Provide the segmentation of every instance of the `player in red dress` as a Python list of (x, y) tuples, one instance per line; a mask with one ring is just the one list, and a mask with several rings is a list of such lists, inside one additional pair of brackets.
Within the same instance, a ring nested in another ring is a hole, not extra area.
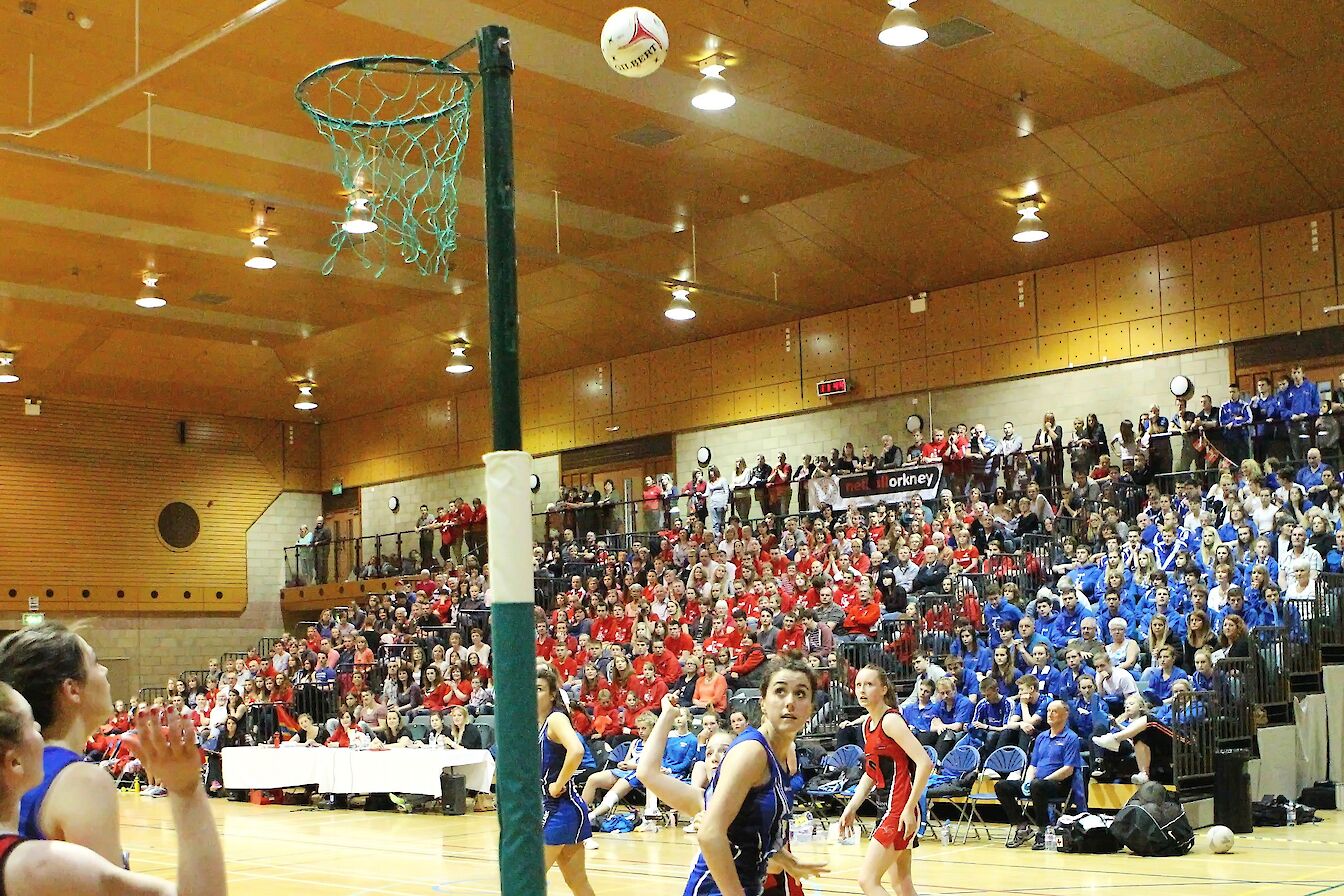
[(897, 697), (886, 673), (877, 665), (868, 665), (859, 671), (854, 687), (857, 700), (869, 713), (863, 720), (865, 771), (840, 819), (841, 838), (851, 835), (858, 812), (872, 790), (886, 791), (883, 814), (874, 832), (858, 876), (858, 883), (865, 896), (888, 896), (881, 880), (890, 868), (892, 884), (898, 896), (916, 896), (912, 875), (912, 847), (917, 845), (916, 835), (920, 824), (919, 800), (929, 780), (933, 763), (894, 705)]

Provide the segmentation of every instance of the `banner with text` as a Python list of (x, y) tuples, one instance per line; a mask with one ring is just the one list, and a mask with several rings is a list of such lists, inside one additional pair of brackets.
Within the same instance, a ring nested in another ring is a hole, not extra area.
[(838, 479), (841, 506), (849, 508), (905, 502), (915, 498), (930, 502), (937, 498), (941, 483), (942, 464), (929, 464), (843, 476)]

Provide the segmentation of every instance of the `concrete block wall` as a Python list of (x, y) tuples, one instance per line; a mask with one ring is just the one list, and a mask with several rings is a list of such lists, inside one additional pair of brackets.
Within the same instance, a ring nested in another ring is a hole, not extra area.
[(240, 621), (242, 625), (276, 627), (282, 623), (278, 596), (286, 581), (285, 548), (294, 544), (298, 537), (300, 525), (306, 525), (311, 529), (321, 511), (321, 495), (312, 493), (283, 492), (249, 529), (247, 553), (249, 605)]
[(1175, 406), (1168, 385), (1177, 373), (1191, 377), (1198, 393), (1209, 392), (1217, 403), (1224, 399), (1231, 369), (1230, 348), (1219, 348), (1073, 370), (1067, 370), (1016, 380), (953, 388), (840, 406), (796, 415), (679, 434), (676, 439), (677, 482), (685, 482), (696, 467), (696, 451), (701, 445), (711, 448), (714, 463), (729, 475), (738, 456), (752, 464), (757, 453), (765, 453), (771, 465), (781, 449), (795, 466), (804, 454), (819, 455), (852, 440), (858, 453), (866, 443), (879, 453), (881, 435), (890, 433), (903, 448), (912, 441), (905, 430), (905, 421), (912, 412), (935, 426), (984, 423), (992, 436), (999, 437), (1003, 421), (1013, 420), (1022, 439), (1030, 441), (1039, 427), (1044, 411), (1052, 410), (1067, 436), (1075, 416), (1096, 412), (1111, 438), (1117, 433), (1121, 419), (1137, 420), (1155, 401), (1166, 412)]
[[(485, 499), (484, 465), (476, 467), (360, 488), (361, 528), (365, 535), (414, 529), (421, 503), (429, 504), (431, 511), (456, 497)], [(540, 491), (532, 495), (532, 509), (534, 514), (544, 513), (547, 504), (558, 493), (560, 481), (560, 455), (534, 457), (532, 469), (541, 481)], [(394, 496), (400, 500), (399, 511), (394, 515), (389, 508), (389, 499)]]

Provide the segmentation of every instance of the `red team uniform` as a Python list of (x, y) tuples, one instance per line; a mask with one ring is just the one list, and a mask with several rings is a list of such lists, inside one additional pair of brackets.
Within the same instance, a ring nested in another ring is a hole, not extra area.
[(896, 709), (888, 708), (881, 718), (865, 720), (863, 727), (864, 739), (864, 771), (874, 783), (875, 789), (887, 791), (886, 805), (882, 819), (874, 830), (873, 838), (889, 849), (900, 851), (917, 845), (916, 831), (907, 837), (902, 837), (900, 830), (900, 817), (911, 792), (914, 773), (914, 763), (902, 747), (883, 731), (883, 722), (888, 714), (895, 714), (900, 724), (906, 724)]

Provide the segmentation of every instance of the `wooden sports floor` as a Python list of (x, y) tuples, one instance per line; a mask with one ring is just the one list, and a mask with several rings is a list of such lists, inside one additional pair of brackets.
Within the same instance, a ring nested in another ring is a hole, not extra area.
[[(224, 839), (232, 895), (245, 896), (290, 892), (313, 896), (344, 894), (498, 894), (497, 823), (495, 813), (450, 818), (435, 814), (407, 816), (389, 812), (325, 811), (221, 802), (211, 801)], [(1147, 859), (1127, 855), (1083, 856), (1005, 850), (1001, 841), (946, 846), (927, 841), (916, 850), (916, 884), (921, 894), (985, 894), (989, 896), (1068, 896), (1072, 894), (1218, 896), (1319, 896), (1337, 891), (1344, 896), (1344, 816), (1326, 812), (1326, 821), (1309, 827), (1266, 829), (1238, 838), (1233, 854), (1210, 855), (1202, 834), (1193, 853), (1181, 858)], [(692, 838), (679, 830), (646, 834), (598, 835), (601, 848), (587, 852), (590, 877), (599, 896), (680, 896), (695, 852)], [(123, 835), (134, 869), (171, 879), (175, 874), (176, 853), (168, 802), (126, 794), (121, 802)], [(798, 848), (799, 853), (829, 857), (831, 872), (808, 886), (808, 894), (858, 894), (855, 877), (864, 845), (809, 844)], [(569, 894), (557, 871), (548, 878), (551, 894)]]

